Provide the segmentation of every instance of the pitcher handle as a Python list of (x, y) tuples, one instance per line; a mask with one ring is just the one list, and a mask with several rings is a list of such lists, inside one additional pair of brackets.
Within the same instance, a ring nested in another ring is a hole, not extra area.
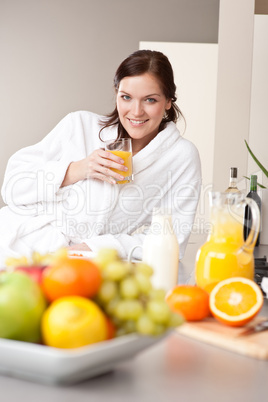
[(251, 211), (252, 219), (251, 228), (247, 238), (245, 242), (244, 241), (243, 249), (248, 250), (246, 249), (252, 250), (254, 247), (259, 233), (260, 225), (260, 213), (259, 208), (257, 204), (253, 199), (246, 197), (245, 199), (245, 203), (250, 207)]
[(140, 245), (137, 245), (135, 246), (129, 251), (128, 256), (128, 262), (131, 262), (132, 261), (132, 257), (133, 253), (134, 252), (136, 248), (141, 248), (144, 246)]

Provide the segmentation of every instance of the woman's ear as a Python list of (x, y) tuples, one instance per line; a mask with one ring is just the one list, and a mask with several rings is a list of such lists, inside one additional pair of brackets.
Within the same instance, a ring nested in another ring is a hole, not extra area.
[(171, 98), (170, 100), (169, 98), (166, 102), (165, 110), (169, 110), (171, 108), (172, 104)]

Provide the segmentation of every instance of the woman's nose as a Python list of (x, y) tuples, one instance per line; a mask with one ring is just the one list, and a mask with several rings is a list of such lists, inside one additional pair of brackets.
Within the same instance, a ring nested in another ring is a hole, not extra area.
[(132, 112), (134, 116), (139, 116), (143, 114), (143, 110), (142, 105), (140, 101), (135, 101), (134, 103), (133, 101)]

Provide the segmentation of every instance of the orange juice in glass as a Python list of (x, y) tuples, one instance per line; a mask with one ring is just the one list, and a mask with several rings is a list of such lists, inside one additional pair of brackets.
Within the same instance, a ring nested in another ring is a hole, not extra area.
[[(200, 247), (197, 253), (195, 271), (196, 284), (209, 292), (220, 281), (232, 277), (244, 277), (254, 280), (254, 257), (253, 252), (258, 233), (260, 217), (257, 205), (242, 194), (210, 192), (211, 231), (205, 244)], [(243, 232), (244, 212), (246, 204), (250, 206), (252, 212), (253, 222), (251, 231), (246, 241), (244, 241)]]
[(131, 182), (133, 180), (132, 163), (132, 146), (131, 139), (129, 138), (123, 138), (123, 139), (111, 141), (107, 141), (105, 144), (105, 149), (124, 160), (124, 164), (128, 169), (127, 171), (123, 171), (113, 168), (110, 169), (113, 170), (113, 171), (125, 177), (125, 179), (120, 181), (117, 181), (118, 184), (123, 184)]

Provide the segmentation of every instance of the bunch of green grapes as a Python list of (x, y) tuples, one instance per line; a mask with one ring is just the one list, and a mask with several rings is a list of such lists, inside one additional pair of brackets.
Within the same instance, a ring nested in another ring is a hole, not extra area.
[(120, 259), (116, 250), (112, 249), (101, 249), (94, 260), (101, 270), (103, 279), (102, 284), (96, 297), (96, 301), (114, 324), (116, 328), (116, 335), (118, 336), (136, 332), (140, 334), (152, 336), (164, 333), (167, 329), (176, 327), (182, 324), (183, 320), (182, 316), (172, 312), (169, 308), (165, 300), (166, 292), (162, 289), (157, 289), (153, 288), (151, 281), (153, 270), (150, 266), (142, 262), (134, 263), (127, 262)]

